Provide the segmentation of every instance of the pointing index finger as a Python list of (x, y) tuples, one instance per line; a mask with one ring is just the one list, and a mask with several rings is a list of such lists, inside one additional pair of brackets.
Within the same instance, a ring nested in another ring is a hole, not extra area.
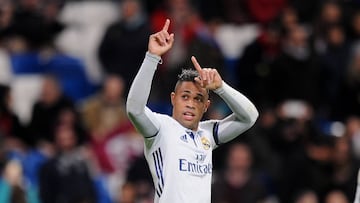
[(168, 31), (170, 23), (170, 20), (168, 19), (166, 19), (164, 26), (162, 30), (167, 31)]
[(193, 57), (192, 55), (191, 60), (196, 70), (197, 70), (200, 74), (202, 69), (200, 65), (194, 56)]

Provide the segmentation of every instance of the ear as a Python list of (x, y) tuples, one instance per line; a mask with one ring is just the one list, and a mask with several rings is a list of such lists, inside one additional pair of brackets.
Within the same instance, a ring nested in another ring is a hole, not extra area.
[(171, 92), (170, 96), (171, 100), (172, 107), (173, 105), (174, 107), (175, 96), (175, 92)]
[(207, 100), (206, 104), (205, 102), (204, 113), (207, 112), (208, 108), (210, 107), (211, 101), (209, 100)]

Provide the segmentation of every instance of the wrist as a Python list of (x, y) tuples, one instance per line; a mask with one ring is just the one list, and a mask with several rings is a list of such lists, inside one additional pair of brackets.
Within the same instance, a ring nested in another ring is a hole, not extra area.
[(150, 59), (152, 61), (157, 63), (162, 64), (162, 59), (159, 55), (152, 53), (149, 51), (147, 51), (146, 54), (146, 58)]
[(224, 91), (224, 87), (229, 85), (223, 81), (221, 81), (221, 83), (219, 87), (213, 90), (213, 92), (214, 92), (219, 95), (223, 93)]

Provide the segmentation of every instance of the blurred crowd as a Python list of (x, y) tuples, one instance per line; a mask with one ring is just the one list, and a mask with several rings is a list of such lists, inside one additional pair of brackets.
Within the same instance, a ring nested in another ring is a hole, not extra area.
[[(255, 126), (239, 137), (214, 151), (214, 160), (212, 202), (217, 203), (349, 203), (354, 201), (360, 157), (360, 1), (356, 0), (168, 0), (107, 0), (0, 0), (0, 203), (152, 203), (154, 192), (151, 177), (143, 153), (143, 138), (135, 130), (126, 116), (125, 102), (129, 87), (145, 55), (149, 35), (161, 29), (166, 18), (171, 19), (170, 32), (175, 34), (174, 46), (163, 58), (163, 63), (158, 67), (149, 101), (149, 108), (162, 113), (171, 114), (170, 93), (182, 68), (191, 67), (190, 56), (195, 55), (202, 66), (216, 68), (226, 82), (247, 96), (259, 108), (260, 116)], [(229, 109), (215, 94), (211, 94), (212, 104), (204, 119), (217, 119), (228, 115)]]

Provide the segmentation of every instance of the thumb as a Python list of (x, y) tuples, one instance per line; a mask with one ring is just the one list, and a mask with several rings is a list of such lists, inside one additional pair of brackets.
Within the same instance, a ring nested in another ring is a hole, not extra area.
[(202, 81), (201, 79), (198, 75), (198, 77), (196, 77), (195, 76), (194, 81), (202, 87), (204, 87), (203, 79)]

